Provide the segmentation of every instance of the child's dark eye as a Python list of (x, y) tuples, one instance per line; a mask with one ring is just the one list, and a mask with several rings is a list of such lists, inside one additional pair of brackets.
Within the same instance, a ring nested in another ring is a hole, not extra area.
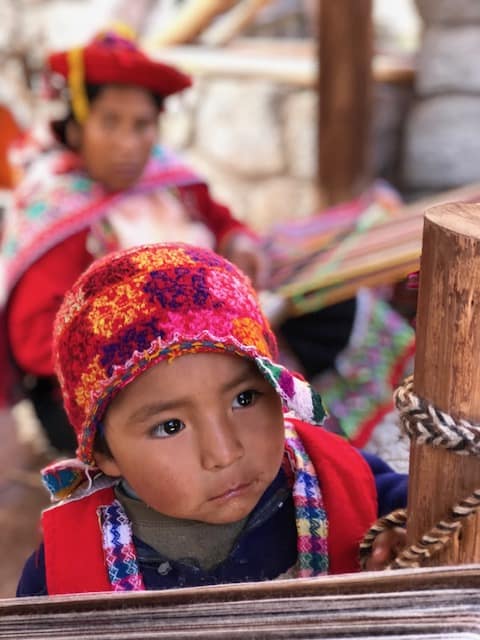
[(254, 390), (247, 390), (243, 391), (236, 396), (233, 402), (233, 408), (244, 408), (254, 404), (260, 393)]
[(160, 438), (164, 438), (175, 435), (181, 431), (185, 428), (185, 424), (181, 420), (177, 419), (171, 419), (166, 421), (159, 424), (152, 429), (152, 436)]

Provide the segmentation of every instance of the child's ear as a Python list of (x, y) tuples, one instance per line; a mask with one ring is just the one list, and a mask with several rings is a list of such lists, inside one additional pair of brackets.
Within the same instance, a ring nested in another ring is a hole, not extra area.
[(122, 474), (118, 466), (113, 457), (104, 453), (99, 452), (95, 452), (95, 463), (97, 467), (101, 469), (105, 474), (113, 477), (120, 477)]
[(79, 150), (81, 143), (81, 134), (82, 136), (81, 126), (77, 122), (73, 120), (69, 120), (66, 126), (65, 133), (66, 142), (71, 149), (75, 150)]

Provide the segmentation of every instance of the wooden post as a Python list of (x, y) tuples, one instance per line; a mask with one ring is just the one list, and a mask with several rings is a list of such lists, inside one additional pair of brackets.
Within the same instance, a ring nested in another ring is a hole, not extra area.
[[(414, 379), (415, 393), (456, 419), (463, 418), (474, 423), (480, 423), (480, 205), (460, 203), (438, 205), (427, 210), (425, 217), (417, 321), (417, 346)], [(407, 532), (408, 543), (412, 543), (449, 513), (449, 508), (480, 486), (480, 460), (474, 456), (464, 456), (439, 448), (418, 444), (412, 441), (411, 448)], [(470, 516), (465, 522), (461, 533), (440, 553), (433, 558), (431, 564), (462, 564), (480, 561), (480, 514)]]
[(319, 151), (319, 174), (320, 186), (328, 204), (334, 204), (357, 195), (366, 185), (370, 179), (369, 144), (372, 86), (372, 0), (321, 0), (319, 15), (319, 125), (318, 129)]

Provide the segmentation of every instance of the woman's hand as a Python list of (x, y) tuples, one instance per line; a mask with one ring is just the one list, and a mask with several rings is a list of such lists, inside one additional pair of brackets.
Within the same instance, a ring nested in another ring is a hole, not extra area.
[(365, 570), (370, 571), (375, 571), (385, 569), (398, 555), (402, 551), (406, 544), (406, 530), (400, 527), (395, 527), (384, 531), (376, 537), (372, 545), (372, 551), (365, 564)]
[(220, 251), (224, 257), (231, 261), (243, 271), (251, 280), (254, 287), (258, 290), (262, 290), (267, 286), (269, 273), (268, 264), (260, 242), (256, 239), (244, 233), (233, 233), (227, 240), (225, 244)]

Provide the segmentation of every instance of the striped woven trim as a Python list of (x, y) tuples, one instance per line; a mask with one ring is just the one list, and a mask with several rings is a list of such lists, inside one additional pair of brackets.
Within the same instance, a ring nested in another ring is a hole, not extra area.
[(120, 503), (115, 499), (111, 505), (99, 507), (97, 511), (102, 533), (102, 539), (109, 579), (112, 586), (112, 590), (117, 592), (145, 590), (143, 578), (138, 565), (130, 521)]
[(327, 539), (328, 535), (328, 521), (315, 469), (292, 423), (286, 419), (285, 423), (286, 443), (286, 451), (294, 476), (294, 481), (292, 493), (295, 509), (297, 532), (297, 577), (311, 577), (328, 573), (329, 564)]

